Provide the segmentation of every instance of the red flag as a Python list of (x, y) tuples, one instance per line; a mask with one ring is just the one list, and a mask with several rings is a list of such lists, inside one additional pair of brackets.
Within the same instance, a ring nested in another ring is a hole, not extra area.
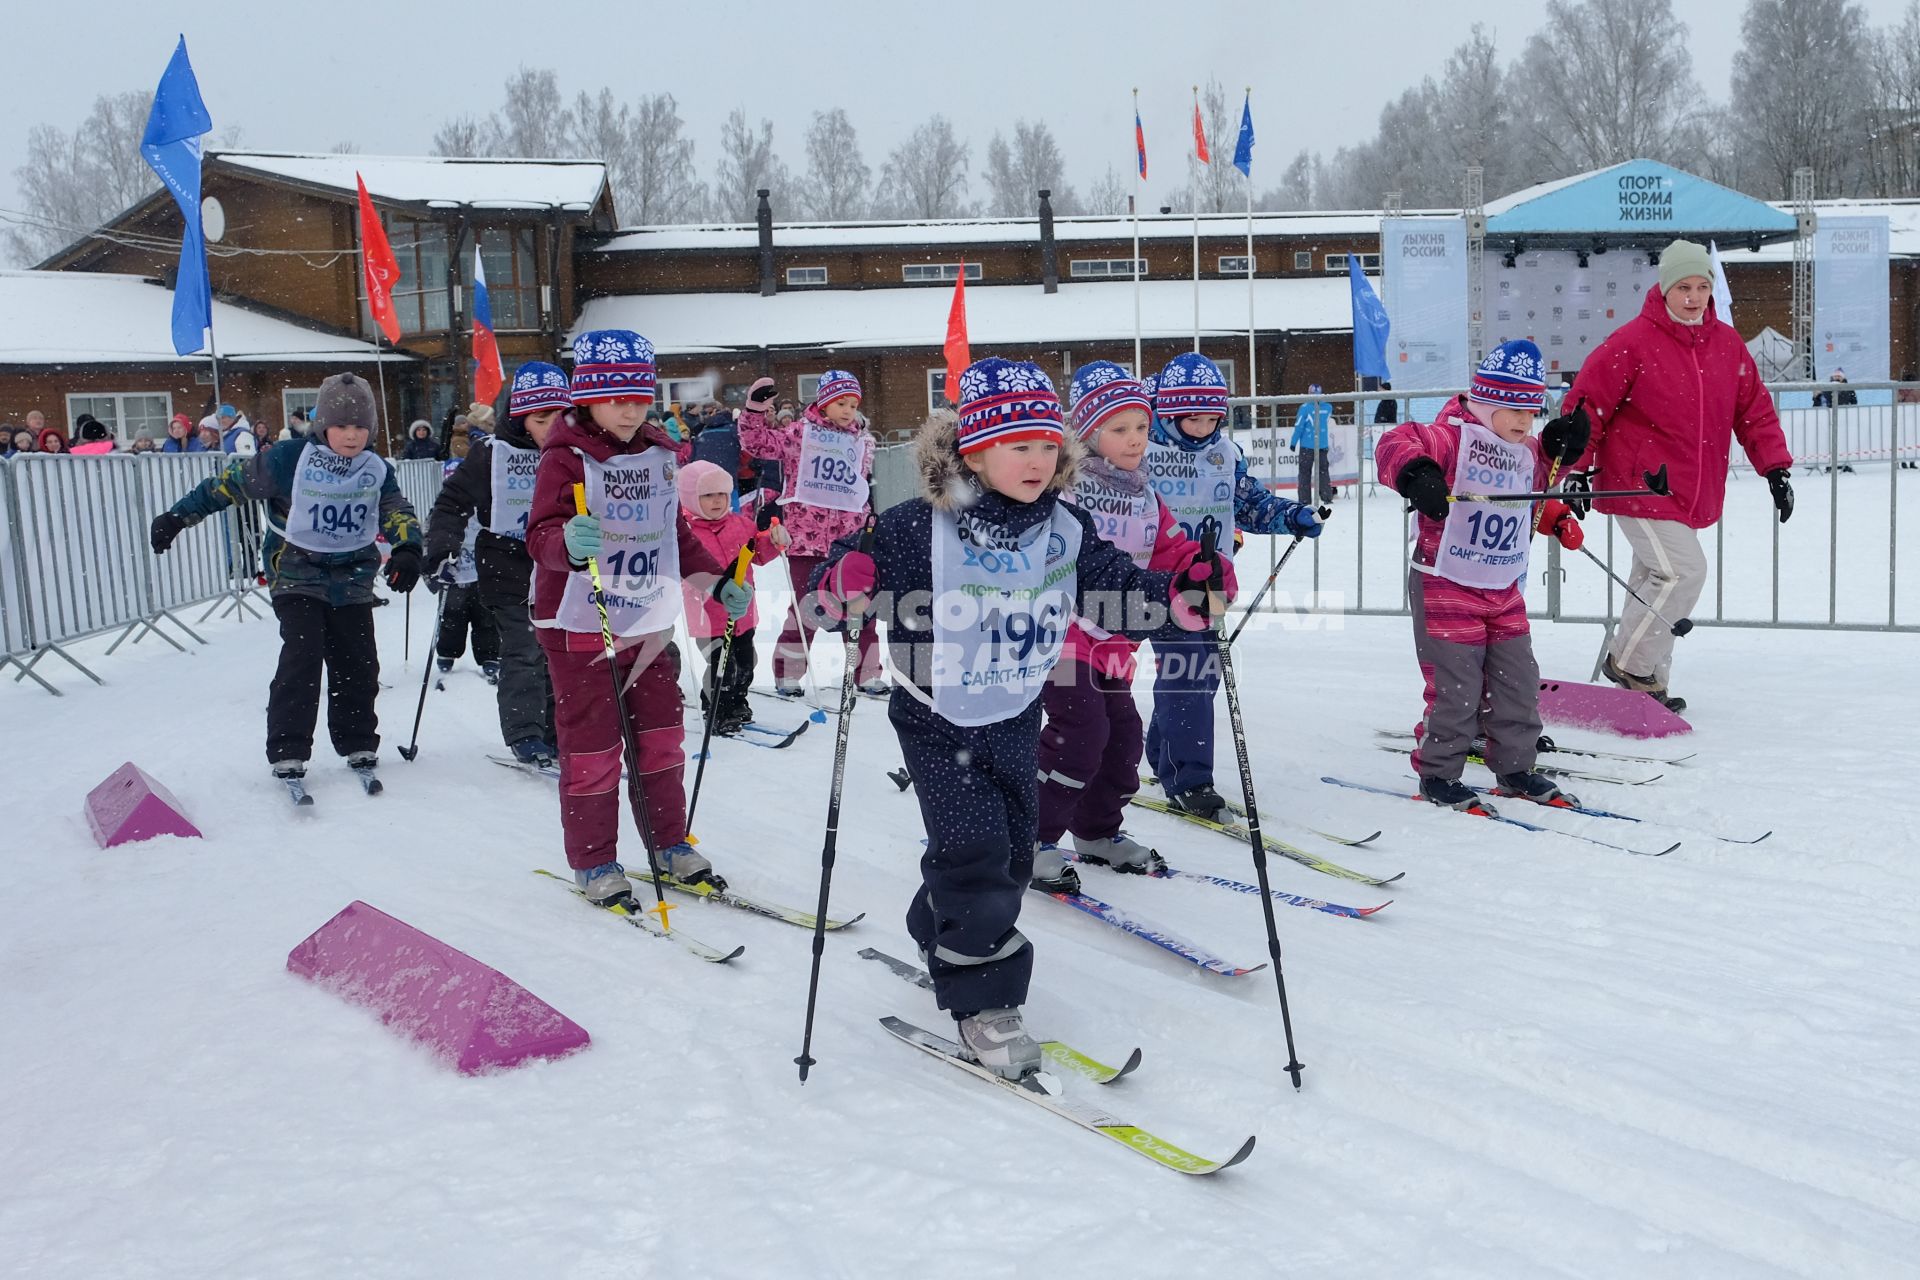
[(956, 409), (959, 403), (959, 376), (971, 362), (967, 326), (964, 288), (965, 280), (965, 263), (961, 262), (949, 314), (944, 349), (947, 370), (944, 388), (945, 399)]
[(1210, 163), (1210, 155), (1199, 104), (1196, 97), (1193, 119), (1193, 128), (1197, 159), (1204, 164)]
[(392, 299), (392, 289), (399, 279), (399, 268), (383, 227), (362, 179), (356, 172), (358, 192), (363, 278), (371, 314), (390, 342), (397, 344), (402, 333)]

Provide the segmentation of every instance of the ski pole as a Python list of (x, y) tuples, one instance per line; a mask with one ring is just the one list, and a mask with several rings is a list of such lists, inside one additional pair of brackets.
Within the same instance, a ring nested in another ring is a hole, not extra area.
[[(410, 745), (398, 748), (401, 757), (409, 762), (415, 761), (418, 753), (418, 733), (426, 700), (428, 686), (435, 665), (429, 656), (423, 662), (423, 674)], [(446, 594), (444, 588), (439, 594), (436, 609), (434, 633), (437, 637), (446, 602)], [(410, 603), (411, 595), (410, 591), (407, 596)], [(407, 615), (410, 624), (410, 611)]]
[[(1251, 602), (1247, 606), (1242, 620), (1227, 640), (1228, 645), (1233, 643), (1247, 626), (1259, 604), (1270, 589), (1294, 552), (1305, 539), (1306, 535), (1296, 534)], [(1322, 506), (1316, 510), (1316, 514), (1323, 523), (1333, 512), (1329, 506)]]
[(1535, 502), (1551, 499), (1562, 499), (1586, 502), (1596, 499), (1653, 496), (1669, 496), (1670, 490), (1667, 474), (1667, 465), (1663, 463), (1658, 470), (1643, 473), (1645, 488), (1607, 491), (1587, 490), (1569, 492), (1552, 490), (1512, 494), (1485, 495), (1469, 494), (1448, 494), (1448, 502), (1498, 503)]
[[(615, 642), (610, 623), (597, 556), (588, 558), (587, 563), (592, 586), (592, 596), (600, 621), (604, 656), (607, 663), (620, 727), (630, 802), (646, 853), (657, 903), (651, 910), (659, 916), (663, 930), (670, 930), (669, 912), (673, 909), (664, 899), (664, 884), (655, 846), (655, 839), (642, 788), (636, 737), (624, 699), (624, 691), (617, 667)], [(584, 484), (576, 482), (573, 487), (576, 510), (580, 515), (589, 515)]]
[(1583, 546), (1578, 549), (1591, 560), (1610, 578), (1645, 608), (1658, 620), (1669, 628), (1671, 634), (1678, 637), (1687, 635), (1694, 627), (1693, 620), (1684, 617), (1677, 622), (1671, 622), (1631, 587), (1627, 581), (1619, 577), (1607, 564), (1588, 549)]
[(412, 592), (407, 592), (404, 598), (403, 649), (403, 665), (410, 662), (411, 603)]
[[(688, 802), (687, 827), (692, 842), (693, 819), (696, 810), (718, 707), (722, 682), (727, 679), (737, 622), (729, 617), (725, 627), (718, 668), (711, 683), (701, 745), (697, 759), (695, 779)], [(743, 583), (746, 571), (754, 553), (751, 538), (740, 552), (730, 578), (735, 584)]]
[[(821, 876), (816, 912), (802, 1051), (796, 1060), (802, 1085), (815, 1061), (810, 1052), (829, 904), (831, 874), (835, 858), (850, 722), (854, 707), (860, 636), (867, 622), (858, 609), (850, 606), (844, 649), (845, 664), (826, 827), (821, 860)], [(874, 541), (874, 518), (869, 516), (861, 540), (859, 550), (870, 557)], [(795, 598), (796, 618), (801, 602)]]
[[(1246, 821), (1264, 916), (1268, 949), (1276, 982), (1289, 1061), (1286, 1069), (1296, 1090), (1300, 1089), (1302, 1068), (1295, 1047), (1264, 844), (1258, 815), (1244, 723), (1230, 651), (1230, 642), (1225, 639), (1213, 618), (1211, 586), (1208, 591), (1207, 633), (1219, 658), (1246, 811)], [(1214, 556), (1219, 531), (1217, 526), (1209, 526), (1202, 534), (1202, 556)]]

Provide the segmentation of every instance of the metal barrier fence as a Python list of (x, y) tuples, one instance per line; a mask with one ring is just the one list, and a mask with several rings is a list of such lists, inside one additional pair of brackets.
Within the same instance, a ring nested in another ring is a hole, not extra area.
[[(190, 606), (206, 604), (197, 625), (217, 613), (264, 618), (258, 580), (263, 512), (259, 504), (239, 505), (182, 533), (165, 556), (154, 556), (148, 543), (151, 519), (233, 460), (224, 454), (115, 454), (97, 457), (21, 454), (0, 463), (0, 673), (14, 667), (16, 682), (29, 678), (55, 696), (61, 692), (35, 668), (51, 653), (97, 683), (104, 683), (68, 647), (77, 640), (118, 631), (106, 654), (153, 634), (184, 652), (186, 647), (158, 624), (164, 619), (191, 641), (206, 643), (179, 614)], [(440, 488), (440, 463), (415, 460), (394, 464), (402, 488), (423, 516)]]

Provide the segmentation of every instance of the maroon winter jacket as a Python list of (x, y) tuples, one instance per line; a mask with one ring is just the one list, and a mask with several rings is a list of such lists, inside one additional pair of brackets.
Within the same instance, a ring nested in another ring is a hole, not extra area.
[[(564, 525), (576, 512), (573, 485), (584, 481), (584, 466), (577, 450), (602, 463), (617, 455), (641, 452), (655, 445), (675, 450), (673, 439), (659, 425), (647, 421), (631, 440), (623, 443), (577, 411), (568, 411), (557, 420), (542, 451), (525, 541), (534, 563), (532, 617), (537, 624), (555, 619), (569, 574), (576, 571), (565, 546)], [(685, 515), (675, 500), (681, 577), (711, 584), (726, 569), (692, 533)], [(564, 645), (564, 639), (547, 626), (538, 631), (543, 644)], [(593, 648), (601, 642), (594, 636)]]
[(1711, 302), (1700, 326), (1682, 325), (1668, 313), (1661, 290), (1649, 288), (1640, 315), (1616, 330), (1583, 365), (1564, 402), (1568, 411), (1584, 401), (1592, 422), (1592, 441), (1578, 466), (1598, 465), (1592, 486), (1597, 489), (1642, 488), (1642, 473), (1667, 463), (1672, 496), (1604, 499), (1593, 504), (1601, 513), (1678, 521), (1697, 529), (1715, 524), (1722, 514), (1731, 442), (1737, 436), (1753, 468), (1762, 475), (1793, 463), (1773, 405), (1751, 356), (1733, 328), (1719, 320)]

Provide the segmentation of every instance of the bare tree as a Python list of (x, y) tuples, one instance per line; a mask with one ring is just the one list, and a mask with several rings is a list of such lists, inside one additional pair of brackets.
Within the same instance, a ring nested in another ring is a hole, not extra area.
[(493, 133), (489, 148), (490, 154), (515, 157), (553, 157), (563, 155), (574, 124), (564, 105), (554, 70), (521, 68), (506, 81), (503, 107), (492, 117)]
[(1302, 149), (1282, 172), (1281, 181), (1277, 186), (1261, 193), (1255, 200), (1255, 208), (1266, 211), (1297, 211), (1314, 208), (1314, 181), (1317, 157)]
[(758, 214), (757, 190), (767, 188), (776, 214), (786, 213), (792, 185), (790, 171), (774, 150), (772, 120), (763, 118), (757, 128), (749, 126), (744, 111), (737, 108), (730, 113), (722, 129), (719, 159), (713, 185), (713, 217), (727, 220), (752, 221)]
[(604, 88), (596, 96), (581, 90), (567, 114), (569, 136), (563, 141), (566, 154), (599, 160), (607, 166), (607, 180), (613, 195), (616, 213), (623, 216), (637, 206), (638, 192), (632, 187), (638, 166), (631, 112), (625, 105), (617, 102), (611, 90)]
[(138, 152), (153, 96), (143, 90), (97, 96), (86, 119), (71, 135), (52, 125), (39, 125), (29, 131), (26, 161), (14, 171), (22, 200), (33, 221), (9, 228), (5, 236), (8, 255), (23, 266), (38, 262), (158, 189), (159, 183)]
[(360, 154), (362, 150), (361, 146), (354, 140), (341, 140), (334, 143), (329, 149), (330, 154)]
[(828, 112), (815, 112), (804, 142), (809, 163), (800, 200), (808, 215), (820, 220), (841, 221), (865, 217), (869, 207), (868, 190), (871, 173), (861, 155), (855, 131), (844, 110), (836, 108)]
[(1858, 72), (1867, 59), (1868, 31), (1863, 8), (1847, 0), (1750, 0), (1742, 22), (1742, 43), (1733, 60), (1730, 108), (1757, 155), (1763, 159), (1773, 197), (1789, 196), (1794, 169), (1807, 165), (1815, 170), (1816, 191), (1823, 195), (1843, 193), (1864, 140), (1860, 135), (1865, 79)]
[(1134, 191), (1131, 174), (1124, 174), (1109, 165), (1105, 173), (1089, 187), (1080, 202), (1081, 212), (1094, 215), (1125, 215), (1129, 213), (1129, 201)]
[(444, 157), (473, 158), (489, 154), (489, 124), (470, 115), (463, 115), (444, 122), (436, 132), (431, 144), (431, 154)]
[(1678, 143), (1687, 124), (1704, 106), (1693, 75), (1685, 25), (1676, 18), (1669, 0), (1549, 0), (1544, 26), (1532, 36), (1512, 74), (1517, 78), (1509, 97), (1528, 111), (1519, 133), (1532, 145), (1528, 163), (1537, 172), (1571, 173), (1641, 157), (1667, 160), (1680, 159)]
[(923, 219), (962, 216), (968, 211), (963, 199), (968, 185), (967, 169), (971, 147), (957, 139), (948, 118), (936, 114), (915, 128), (902, 143), (891, 152), (883, 167), (875, 203), (884, 216)]
[(1225, 88), (1217, 78), (1210, 78), (1201, 90), (1200, 108), (1209, 150), (1209, 162), (1203, 165), (1198, 161), (1191, 132), (1191, 112), (1186, 115), (1187, 127), (1184, 133), (1189, 183), (1178, 191), (1168, 193), (1163, 202), (1178, 212), (1191, 212), (1197, 197), (1200, 212), (1222, 212), (1245, 206), (1247, 181), (1232, 164), (1238, 132), (1238, 113), (1231, 113)]
[(664, 92), (636, 99), (631, 112), (632, 169), (618, 175), (615, 199), (621, 201), (622, 219), (644, 225), (693, 221), (705, 216), (707, 200), (706, 188), (698, 182), (694, 162), (695, 143), (684, 135), (685, 129), (674, 96)]
[(1869, 51), (1869, 79), (1864, 110), (1865, 136), (1865, 162), (1870, 189), (1878, 195), (1892, 197), (1920, 195), (1920, 0), (1911, 0), (1901, 22), (1874, 34)]
[(1077, 198), (1065, 179), (1065, 163), (1056, 141), (1044, 120), (1015, 122), (1011, 144), (997, 131), (988, 147), (985, 177), (989, 190), (988, 213), (995, 216), (1025, 216), (1036, 210), (1038, 189), (1050, 189), (1052, 206), (1059, 213), (1071, 213), (1077, 210)]
[(1508, 192), (1545, 176), (1526, 172), (1513, 136), (1515, 123), (1508, 102), (1509, 73), (1501, 66), (1494, 36), (1480, 24), (1474, 24), (1468, 39), (1451, 52), (1437, 85), (1430, 85), (1429, 112), (1434, 130), (1433, 166), (1417, 187), (1400, 187), (1412, 205), (1443, 206), (1457, 202), (1461, 180), (1468, 166), (1480, 165), (1487, 191)]

